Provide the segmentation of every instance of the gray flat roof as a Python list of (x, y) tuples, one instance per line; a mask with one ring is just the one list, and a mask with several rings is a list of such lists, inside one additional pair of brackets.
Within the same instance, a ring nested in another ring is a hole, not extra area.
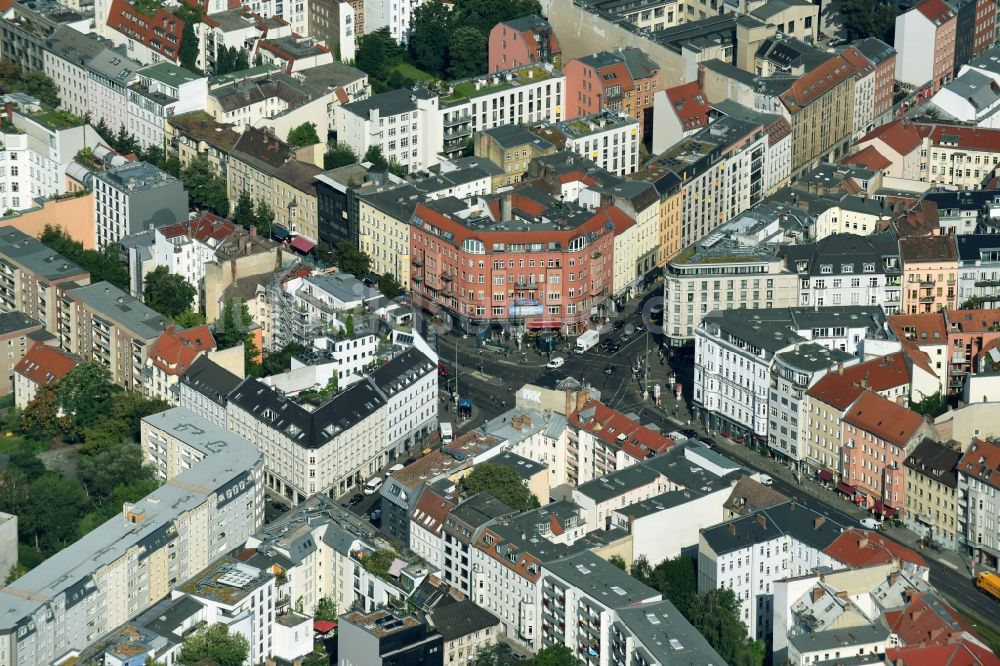
[(108, 282), (101, 282), (67, 291), (71, 299), (83, 303), (96, 313), (106, 318), (140, 338), (150, 340), (157, 338), (171, 322), (167, 317), (147, 306), (134, 297)]
[(213, 453), (136, 503), (132, 509), (133, 513), (143, 512), (143, 520), (133, 523), (118, 515), (88, 533), (0, 591), (0, 607), (7, 611), (0, 616), (0, 629), (11, 629), (39, 608), (62, 595), (78, 600), (94, 592), (92, 577), (93, 573), (122, 557), (130, 549), (144, 544), (151, 548), (168, 539), (173, 521), (216, 495), (217, 491), (230, 485), (233, 480), (242, 477), (260, 461), (261, 455), (248, 441), (236, 434), (219, 429), (206, 420), (183, 408), (175, 408), (144, 418), (148, 422), (162, 424), (175, 436), (186, 442), (202, 442)]
[(777, 356), (780, 360), (792, 368), (809, 372), (815, 372), (855, 358), (852, 354), (838, 350), (831, 350), (814, 343), (806, 343), (784, 352), (780, 352)]
[(576, 488), (577, 492), (599, 503), (624, 494), (639, 487), (654, 483), (659, 476), (658, 472), (644, 465), (632, 465), (625, 468), (602, 476), (580, 485)]
[(19, 311), (10, 311), (12, 312), (0, 313), (0, 335), (4, 335), (40, 326), (39, 322)]
[(618, 609), (617, 613), (621, 622), (636, 638), (641, 645), (640, 650), (647, 653), (647, 661), (678, 666), (726, 666), (726, 662), (709, 644), (706, 638), (690, 624), (669, 600), (655, 602)]
[(618, 567), (590, 551), (584, 551), (565, 558), (548, 562), (542, 565), (544, 572), (555, 576), (583, 591), (599, 603), (610, 609), (621, 608), (649, 600), (658, 600), (663, 597), (658, 591), (640, 582)]
[(789, 636), (788, 640), (796, 648), (799, 653), (804, 653), (827, 650), (848, 648), (886, 640), (890, 633), (888, 628), (879, 621), (874, 624), (848, 627), (817, 632), (810, 632)]
[(81, 276), (88, 274), (83, 268), (67, 259), (62, 255), (51, 250), (38, 240), (13, 227), (5, 227), (0, 230), (0, 258), (5, 258), (27, 271), (47, 280), (58, 280)]

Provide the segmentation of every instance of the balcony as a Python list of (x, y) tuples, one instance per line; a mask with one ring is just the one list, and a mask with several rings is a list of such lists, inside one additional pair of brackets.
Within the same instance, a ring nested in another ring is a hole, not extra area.
[(932, 303), (935, 299), (936, 298), (932, 295), (927, 295), (923, 296), (919, 296), (919, 302), (922, 303)]
[(414, 256), (411, 263), (416, 267), (422, 267), (424, 264), (423, 259), (419, 257), (415, 256)]
[(446, 129), (459, 126), (463, 124), (468, 124), (472, 122), (472, 118), (471, 115), (463, 115), (461, 116), (457, 116), (443, 122), (443, 127)]
[(539, 288), (539, 284), (534, 282), (515, 282), (514, 287), (517, 290), (536, 290)]
[(921, 289), (932, 289), (935, 285), (935, 281), (930, 281), (922, 280), (918, 283)]

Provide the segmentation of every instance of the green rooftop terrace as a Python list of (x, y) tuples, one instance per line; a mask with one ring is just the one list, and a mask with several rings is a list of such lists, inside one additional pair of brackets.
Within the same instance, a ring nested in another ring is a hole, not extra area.
[(31, 119), (49, 129), (55, 131), (68, 129), (83, 125), (86, 121), (82, 118), (64, 110), (50, 109), (45, 109), (35, 112), (18, 111), (24, 116)]
[(516, 87), (522, 85), (552, 78), (554, 74), (539, 66), (530, 66), (504, 72), (476, 77), (450, 84), (453, 92), (441, 99), (446, 105)]

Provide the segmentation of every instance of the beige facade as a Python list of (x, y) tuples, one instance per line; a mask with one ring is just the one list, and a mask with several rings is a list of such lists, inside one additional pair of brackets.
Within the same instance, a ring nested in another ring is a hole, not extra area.
[[(791, 115), (792, 135), (792, 175), (799, 173), (818, 159), (830, 155), (837, 157), (846, 152), (846, 141), (851, 138), (854, 126), (854, 80), (852, 76), (845, 76), (828, 88), (825, 93), (793, 111)], [(845, 63), (842, 67), (850, 67)]]
[(43, 330), (40, 323), (27, 317), (19, 312), (0, 313), (0, 397), (12, 393), (13, 385), (14, 369), (34, 343), (32, 338)]
[[(319, 240), (317, 199), (315, 187), (301, 179), (275, 177), (273, 183), (273, 197), (270, 204), (275, 213), (275, 222), (289, 231), (295, 234), (303, 235), (314, 241)], [(321, 172), (317, 167), (316, 172)]]
[(403, 285), (410, 285), (410, 259), (409, 255), (410, 235), (409, 218), (401, 219), (392, 213), (381, 209), (363, 197), (358, 197), (359, 245), (361, 250), (369, 255), (371, 260), (370, 271), (379, 275), (390, 273)]
[(819, 399), (806, 395), (804, 402), (804, 411), (807, 416), (806, 441), (799, 444), (805, 458), (812, 466), (838, 473), (840, 469), (841, 445), (841, 421), (845, 411), (836, 408)]
[(480, 650), (490, 647), (497, 642), (498, 624), (444, 642), (444, 664), (451, 666), (462, 666), (475, 663), (476, 657)]
[[(904, 481), (906, 488), (904, 515), (908, 523), (912, 522), (918, 530), (936, 542), (952, 547), (956, 542), (959, 535), (958, 512), (957, 476), (954, 468), (961, 456), (956, 452), (952, 453), (942, 445), (926, 440), (913, 451), (904, 464)], [(946, 465), (937, 465), (923, 459), (926, 453), (941, 449), (940, 455), (935, 455), (935, 462), (946, 461)]]
[(920, 150), (922, 180), (941, 186), (954, 186), (960, 189), (981, 189), (988, 180), (996, 173), (997, 165), (1000, 160), (1000, 143), (988, 138), (978, 142), (979, 134), (996, 133), (991, 130), (977, 130), (973, 128), (961, 128), (957, 141), (947, 135), (956, 128), (935, 128), (934, 133), (923, 138)]
[(501, 188), (508, 187), (522, 180), (532, 159), (556, 153), (556, 146), (524, 129), (516, 126), (504, 126), (484, 132), (480, 132), (475, 135), (474, 155), (490, 160), (501, 169), (501, 173), (493, 176), (492, 188), (494, 192)]
[(227, 174), (228, 152), (234, 146), (239, 135), (233, 130), (231, 125), (217, 122), (204, 112), (195, 112), (172, 117), (165, 122), (164, 133), (168, 153), (177, 156), (183, 168), (199, 157), (204, 157), (212, 167), (215, 173), (225, 179)]
[(207, 321), (215, 321), (219, 316), (227, 291), (237, 280), (260, 276), (261, 283), (266, 284), (273, 273), (281, 268), (283, 254), (281, 246), (271, 243), (253, 247), (247, 246), (246, 251), (236, 256), (218, 257), (215, 261), (205, 264), (204, 288), (205, 292), (205, 313)]

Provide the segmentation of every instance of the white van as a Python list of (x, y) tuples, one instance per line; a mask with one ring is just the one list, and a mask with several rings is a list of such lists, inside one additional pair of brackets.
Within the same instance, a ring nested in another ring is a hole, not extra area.
[(448, 422), (443, 422), (439, 424), (441, 439), (442, 444), (449, 444), (453, 439), (453, 431), (452, 424)]
[(404, 469), (406, 466), (400, 463), (397, 463), (389, 468), (385, 475), (386, 480), (387, 478), (395, 473)]
[(380, 477), (374, 477), (367, 482), (364, 487), (363, 491), (365, 495), (372, 495), (377, 493), (383, 482), (383, 479)]
[(876, 530), (880, 530), (882, 526), (881, 522), (874, 518), (863, 518), (860, 522), (863, 527), (867, 529)]

